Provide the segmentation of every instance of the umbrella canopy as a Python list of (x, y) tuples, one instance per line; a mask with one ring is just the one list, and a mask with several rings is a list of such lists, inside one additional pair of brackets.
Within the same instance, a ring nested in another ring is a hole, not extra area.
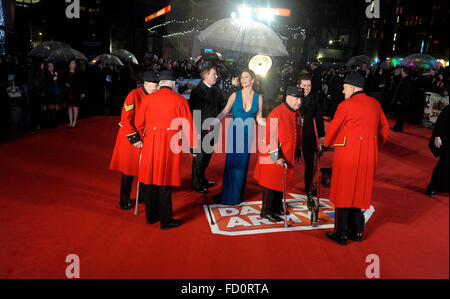
[(209, 52), (202, 55), (201, 59), (205, 61), (221, 62), (225, 62), (225, 60), (221, 54), (217, 52)]
[(355, 66), (360, 66), (364, 63), (369, 64), (370, 60), (371, 60), (370, 57), (369, 57), (365, 55), (360, 55), (352, 57), (348, 60), (347, 65), (348, 67)]
[(230, 18), (226, 18), (218, 21), (209, 26), (199, 34), (198, 39), (203, 43), (215, 48), (226, 49), (241, 52), (255, 54), (261, 54), (271, 56), (289, 56), (289, 55), (281, 40), (274, 31), (264, 24), (256, 21)]
[(119, 58), (113, 55), (109, 54), (102, 54), (93, 59), (91, 62), (93, 64), (97, 63), (97, 61), (100, 61), (106, 64), (107, 65), (111, 65), (122, 66), (124, 65), (120, 60)]
[(44, 58), (49, 56), (52, 52), (58, 49), (65, 48), (72, 48), (67, 44), (62, 42), (54, 41), (46, 41), (41, 43), (30, 51), (28, 55), (34, 57), (40, 57)]
[(401, 65), (417, 69), (437, 69), (438, 67), (438, 62), (434, 57), (424, 54), (413, 54), (406, 57), (402, 60)]
[(111, 54), (117, 57), (124, 63), (128, 63), (139, 64), (137, 58), (130, 52), (126, 50), (122, 49), (116, 49), (118, 50), (114, 50)]
[(48, 59), (52, 61), (62, 62), (66, 62), (73, 59), (88, 61), (88, 60), (85, 55), (80, 52), (77, 50), (70, 48), (62, 48), (56, 50), (49, 54)]

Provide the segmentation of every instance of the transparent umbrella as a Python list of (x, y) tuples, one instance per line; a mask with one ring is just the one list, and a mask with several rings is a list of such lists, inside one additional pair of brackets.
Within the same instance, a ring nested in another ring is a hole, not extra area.
[(230, 18), (226, 18), (213, 23), (200, 33), (198, 37), (199, 41), (211, 47), (253, 54), (261, 54), (271, 56), (289, 56), (289, 55), (282, 41), (274, 31), (264, 24), (257, 21)]
[(413, 54), (408, 56), (403, 59), (401, 65), (417, 69), (437, 69), (439, 64), (437, 60), (433, 57), (425, 54)]
[(138, 64), (138, 61), (136, 57), (130, 52), (126, 50), (122, 49), (116, 49), (118, 50), (114, 50), (111, 54), (119, 58), (123, 63), (127, 63), (129, 62), (134, 64)]
[(354, 56), (349, 59), (347, 63), (348, 68), (349, 67), (354, 66), (360, 66), (364, 63), (369, 63), (371, 59), (368, 56), (364, 55), (357, 55), (359, 56)]
[(58, 49), (67, 48), (71, 48), (69, 45), (63, 42), (53, 41), (44, 41), (31, 50), (28, 55), (34, 57), (40, 57), (44, 58), (49, 56), (52, 52)]
[(62, 48), (60, 49), (54, 50), (53, 52), (49, 54), (48, 59), (52, 61), (61, 62), (65, 62), (74, 59), (88, 61), (88, 60), (85, 55), (80, 52), (77, 50), (70, 48)]
[(109, 54), (103, 54), (94, 58), (91, 62), (93, 64), (97, 63), (97, 61), (100, 61), (107, 65), (111, 65), (122, 66), (124, 65), (120, 60), (119, 58), (113, 55)]

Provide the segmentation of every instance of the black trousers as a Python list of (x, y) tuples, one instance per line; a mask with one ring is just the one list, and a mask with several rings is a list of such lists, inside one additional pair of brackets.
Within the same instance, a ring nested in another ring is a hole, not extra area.
[(159, 220), (161, 226), (166, 226), (173, 220), (172, 215), (172, 205), (171, 190), (171, 186), (167, 186), (145, 185), (143, 183), (144, 189), (145, 212), (147, 221), (149, 223), (157, 222)]
[[(121, 180), (120, 199), (120, 204), (122, 205), (126, 205), (131, 202), (130, 201), (130, 197), (132, 189), (132, 185), (134, 177), (128, 175), (122, 174)], [(142, 201), (144, 195), (143, 192), (143, 184), (140, 184), (139, 191), (139, 196), (140, 200), (138, 201)]]
[(261, 214), (263, 215), (267, 215), (280, 214), (283, 208), (282, 206), (283, 192), (273, 190), (271, 189), (265, 188), (263, 189), (262, 200), (262, 205)]
[(396, 130), (401, 131), (403, 131), (404, 123), (406, 122), (408, 114), (409, 106), (410, 105), (401, 104), (397, 104), (396, 111), (396, 116), (397, 120), (393, 128)]
[(355, 208), (335, 208), (335, 223), (334, 232), (338, 235), (348, 235), (348, 233), (363, 233), (365, 223), (364, 216), (361, 211), (361, 209)]
[(439, 160), (434, 169), (432, 174), (432, 178), (430, 183), (428, 187), (431, 191), (449, 192), (449, 151), (448, 146), (442, 147), (442, 151), (439, 157)]
[(191, 187), (193, 188), (197, 188), (208, 187), (208, 181), (205, 176), (205, 172), (210, 162), (212, 156), (212, 152), (211, 154), (205, 153), (201, 152), (203, 153), (199, 153), (196, 157), (193, 157), (192, 170), (192, 176)]
[(305, 165), (305, 171), (304, 175), (305, 187), (305, 192), (308, 193), (310, 192), (312, 182), (314, 174), (314, 165), (315, 153), (311, 153), (305, 154), (306, 153), (303, 154)]

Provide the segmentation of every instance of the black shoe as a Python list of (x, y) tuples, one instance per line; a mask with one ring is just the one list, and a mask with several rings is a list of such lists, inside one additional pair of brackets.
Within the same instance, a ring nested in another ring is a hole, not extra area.
[(276, 215), (264, 214), (260, 214), (261, 217), (269, 220), (273, 222), (278, 222), (283, 221), (283, 219)]
[(124, 210), (128, 210), (132, 209), (131, 205), (129, 202), (125, 204), (120, 203), (120, 208)]
[(162, 226), (161, 225), (161, 230), (166, 230), (177, 227), (181, 225), (181, 220), (178, 220), (174, 219), (166, 225)]
[(353, 240), (351, 241), (362, 242), (362, 233), (355, 233), (351, 232), (349, 233), (348, 234), (348, 239)]
[(333, 241), (343, 246), (347, 245), (347, 237), (344, 235), (337, 236), (334, 232), (330, 231), (327, 231), (326, 234), (327, 238), (328, 238)]
[(209, 190), (207, 188), (203, 187), (191, 187), (191, 190), (193, 190), (199, 193), (205, 193)]

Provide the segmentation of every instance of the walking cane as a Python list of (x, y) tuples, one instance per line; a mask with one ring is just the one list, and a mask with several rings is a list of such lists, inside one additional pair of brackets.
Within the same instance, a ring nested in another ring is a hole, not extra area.
[(288, 167), (286, 163), (284, 161), (283, 165), (285, 169), (282, 182), (283, 188), (283, 200), (284, 216), (285, 228), (288, 228), (287, 214), (286, 207), (286, 202), (285, 185), (285, 179)]
[(210, 221), (211, 225), (215, 225), (215, 222), (213, 221), (209, 205), (207, 198), (206, 191), (204, 194), (204, 198), (207, 206), (210, 219)]
[[(139, 189), (140, 183), (138, 179), (137, 187), (135, 208), (134, 215), (137, 215), (138, 213), (138, 209), (139, 193)], [(140, 168), (142, 153), (142, 151), (141, 151), (139, 159), (139, 168)]]

